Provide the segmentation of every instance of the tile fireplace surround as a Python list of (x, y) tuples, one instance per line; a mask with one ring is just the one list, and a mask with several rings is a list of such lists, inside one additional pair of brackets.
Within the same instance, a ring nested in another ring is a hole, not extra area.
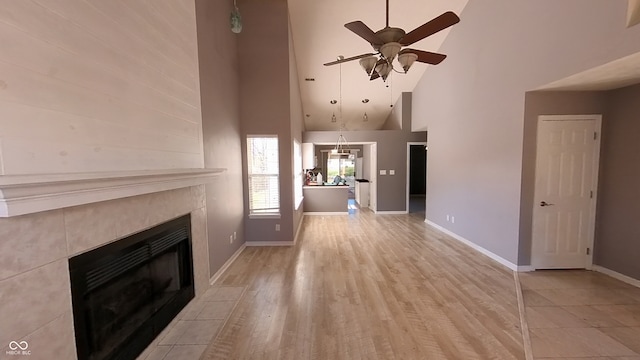
[(190, 169), (184, 170), (52, 175), (2, 176), (0, 183), (0, 359), (21, 357), (6, 354), (12, 341), (27, 341), (31, 359), (77, 359), (73, 325), (68, 259), (72, 257), (185, 214), (191, 214), (193, 258), (196, 298), (209, 287), (209, 273), (205, 195), (204, 184), (212, 182), (223, 169)]

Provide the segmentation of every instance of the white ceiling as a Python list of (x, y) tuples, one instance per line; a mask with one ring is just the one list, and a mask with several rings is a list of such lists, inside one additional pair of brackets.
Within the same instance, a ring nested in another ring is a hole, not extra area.
[[(381, 127), (402, 92), (412, 91), (428, 65), (416, 62), (407, 74), (393, 73), (385, 84), (380, 78), (371, 82), (357, 61), (326, 67), (322, 64), (338, 59), (339, 55), (349, 57), (374, 51), (366, 41), (344, 27), (345, 23), (360, 19), (375, 32), (385, 27), (385, 0), (288, 0), (291, 23), (294, 51), (297, 63), (306, 130), (336, 130), (340, 128), (340, 100), (342, 100), (342, 116), (347, 130), (377, 129)], [(390, 26), (401, 28), (408, 32), (448, 10), (460, 15), (468, 0), (390, 0)], [(448, 29), (411, 45), (411, 48), (437, 52), (449, 31)], [(331, 123), (331, 116), (335, 111), (337, 123)], [(363, 116), (366, 111), (369, 121), (363, 122)], [(329, 103), (334, 99), (339, 102), (335, 106)], [(369, 103), (363, 104), (362, 99), (370, 99)], [(315, 81), (304, 81), (313, 77)]]
[[(370, 81), (357, 60), (328, 67), (323, 66), (324, 63), (336, 60), (339, 55), (349, 57), (374, 51), (367, 42), (344, 27), (345, 23), (361, 20), (376, 32), (385, 26), (385, 0), (288, 0), (294, 49), (298, 70), (306, 130), (339, 130), (343, 121), (347, 130), (359, 130), (380, 129), (402, 92), (412, 91), (428, 65), (416, 62), (407, 74), (392, 73), (385, 84), (381, 79)], [(635, 54), (546, 85), (537, 90), (608, 90), (634, 84), (640, 82), (640, 54)], [(446, 11), (452, 11), (460, 15), (469, 0), (390, 0), (390, 27), (399, 27), (408, 32)], [(437, 52), (451, 29), (448, 29), (411, 45), (415, 49)], [(628, 27), (640, 23), (640, 0), (629, 0)], [(334, 112), (337, 118), (337, 123), (331, 123), (331, 117)], [(366, 111), (369, 121), (363, 122), (363, 116)], [(330, 100), (337, 100), (339, 104), (331, 105)], [(370, 99), (367, 104), (362, 103), (362, 99)], [(304, 81), (312, 77), (315, 81)], [(460, 16), (463, 23), (465, 16)]]

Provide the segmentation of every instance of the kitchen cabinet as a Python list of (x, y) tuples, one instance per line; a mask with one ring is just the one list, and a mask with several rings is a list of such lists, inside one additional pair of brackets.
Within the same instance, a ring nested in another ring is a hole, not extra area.
[(315, 155), (314, 150), (314, 144), (312, 143), (302, 143), (302, 165), (303, 169), (312, 169), (316, 167)]
[(369, 189), (370, 183), (368, 182), (356, 181), (355, 186), (355, 200), (360, 206), (360, 208), (369, 208)]

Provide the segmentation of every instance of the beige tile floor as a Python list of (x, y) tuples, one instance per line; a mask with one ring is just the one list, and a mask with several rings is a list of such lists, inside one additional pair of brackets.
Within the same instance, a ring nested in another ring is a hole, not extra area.
[(640, 289), (599, 273), (588, 271), (538, 271), (519, 275), (520, 279), (534, 358), (539, 359), (564, 359), (571, 358), (619, 360), (640, 360)]
[(192, 300), (187, 306), (141, 355), (137, 360), (198, 360), (208, 345), (215, 337), (226, 321), (245, 291), (245, 286), (213, 286), (198, 299)]

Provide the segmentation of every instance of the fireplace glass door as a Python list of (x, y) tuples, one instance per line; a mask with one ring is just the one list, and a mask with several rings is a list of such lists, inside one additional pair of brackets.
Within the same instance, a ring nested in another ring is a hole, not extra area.
[(134, 359), (194, 296), (189, 216), (170, 222), (70, 259), (74, 319), (79, 359), (101, 360), (112, 359)]

